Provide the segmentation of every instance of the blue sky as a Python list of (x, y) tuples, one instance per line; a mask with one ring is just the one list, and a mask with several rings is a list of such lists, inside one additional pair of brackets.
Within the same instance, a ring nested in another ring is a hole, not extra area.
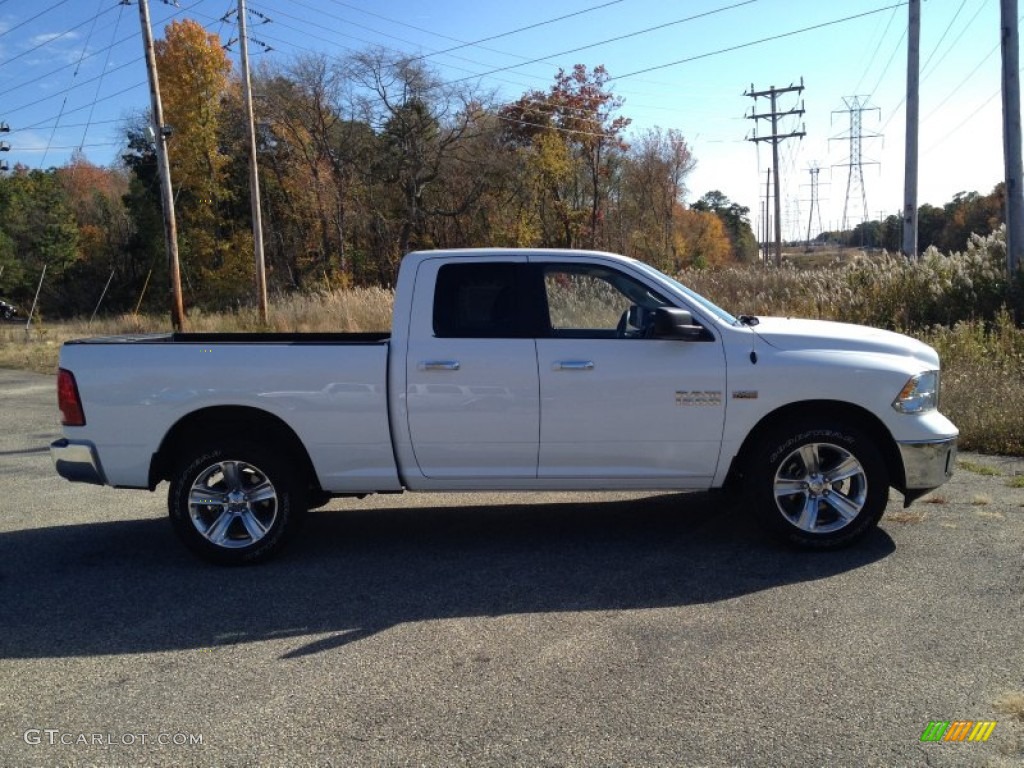
[[(612, 77), (610, 88), (625, 101), (620, 114), (632, 119), (631, 134), (657, 126), (681, 130), (699, 162), (688, 182), (690, 203), (712, 188), (751, 208), (751, 219), (758, 222), (771, 146), (750, 141), (756, 122), (746, 118), (756, 103), (743, 92), (804, 83), (804, 92), (779, 97), (779, 110), (805, 108), (805, 114), (782, 121), (780, 131), (806, 131), (806, 136), (780, 144), (785, 237), (804, 237), (811, 217), (811, 166), (821, 167), (812, 229), (839, 227), (845, 207), (849, 221), (860, 221), (863, 206), (855, 184), (847, 204), (850, 116), (845, 110), (854, 95), (868, 108), (861, 113), (863, 178), (869, 218), (900, 212), (903, 201), (907, 7), (888, 0), (578, 0), (487, 3), (461, 0), (248, 0), (252, 57), (284, 63), (310, 50), (339, 56), (376, 45), (422, 56), (448, 80), (470, 78), (506, 101), (550, 85), (559, 67), (604, 65)], [(148, 107), (148, 96), (137, 3), (123, 6), (119, 0), (0, 0), (0, 120), (9, 124), (7, 161), (35, 168), (62, 164), (78, 146), (93, 163), (108, 164), (119, 156), (125, 119)], [(999, 0), (925, 0), (922, 5), (919, 203), (944, 204), (960, 191), (990, 192), (1002, 176)], [(236, 35), (233, 21), (220, 21), (238, 0), (179, 0), (181, 8), (149, 0), (157, 38), (169, 18), (193, 18), (227, 41)], [(767, 112), (767, 100), (759, 99), (756, 111)]]

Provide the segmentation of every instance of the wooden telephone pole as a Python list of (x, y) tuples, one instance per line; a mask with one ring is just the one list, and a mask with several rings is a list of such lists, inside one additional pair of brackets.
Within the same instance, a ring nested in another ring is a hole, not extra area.
[(164, 123), (149, 13), (148, 0), (139, 0), (140, 19), (150, 88), (153, 139), (155, 147), (160, 185), (166, 247), (168, 256), (172, 299), (171, 316), (173, 329), (180, 332), (184, 326), (184, 316), (173, 192), (170, 175), (166, 143), (171, 131)]
[(765, 96), (769, 97), (771, 105), (771, 112), (759, 114), (754, 111), (745, 117), (756, 120), (771, 119), (771, 134), (767, 136), (755, 136), (748, 139), (754, 142), (767, 141), (772, 142), (774, 175), (775, 257), (775, 266), (781, 266), (782, 256), (780, 183), (779, 155), (778, 148), (779, 142), (787, 138), (802, 137), (806, 135), (804, 131), (778, 134), (778, 118), (804, 114), (804, 108), (792, 109), (782, 113), (777, 110), (777, 97), (782, 94), (792, 92), (802, 92), (804, 87), (802, 78), (799, 86), (791, 85), (785, 88), (777, 89), (773, 86), (766, 91), (754, 91), (753, 87), (743, 95), (756, 99)]
[(260, 197), (254, 120), (246, 22), (246, 13), (245, 0), (238, 0), (238, 22), (243, 82), (243, 92), (249, 150), (250, 168), (250, 189), (256, 280), (257, 302), (260, 321), (265, 326), (268, 322), (268, 305)]

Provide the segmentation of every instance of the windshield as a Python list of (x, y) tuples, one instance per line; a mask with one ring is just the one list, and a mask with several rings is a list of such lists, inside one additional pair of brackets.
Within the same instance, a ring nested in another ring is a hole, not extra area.
[(719, 319), (731, 325), (739, 325), (739, 320), (704, 297), (696, 293), (676, 280), (643, 262), (635, 261), (635, 265), (643, 271), (656, 278), (667, 283), (689, 301), (712, 314)]

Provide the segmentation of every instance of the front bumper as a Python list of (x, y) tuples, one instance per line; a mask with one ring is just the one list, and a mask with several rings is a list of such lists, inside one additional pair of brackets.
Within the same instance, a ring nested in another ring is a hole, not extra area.
[(107, 484), (95, 447), (90, 442), (73, 442), (63, 437), (50, 444), (50, 453), (57, 472), (60, 476), (70, 481), (101, 485)]
[(923, 492), (936, 488), (950, 479), (954, 470), (957, 451), (957, 437), (953, 437), (934, 441), (898, 443), (904, 467), (904, 493), (918, 491), (915, 496), (920, 496)]

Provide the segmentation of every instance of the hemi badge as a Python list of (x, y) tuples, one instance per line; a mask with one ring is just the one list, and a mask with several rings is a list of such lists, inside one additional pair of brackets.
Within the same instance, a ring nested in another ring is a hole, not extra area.
[(717, 406), (721, 405), (722, 395), (721, 391), (676, 391), (675, 396), (676, 405), (683, 406)]
[(758, 391), (754, 390), (737, 390), (732, 393), (732, 399), (758, 399)]

